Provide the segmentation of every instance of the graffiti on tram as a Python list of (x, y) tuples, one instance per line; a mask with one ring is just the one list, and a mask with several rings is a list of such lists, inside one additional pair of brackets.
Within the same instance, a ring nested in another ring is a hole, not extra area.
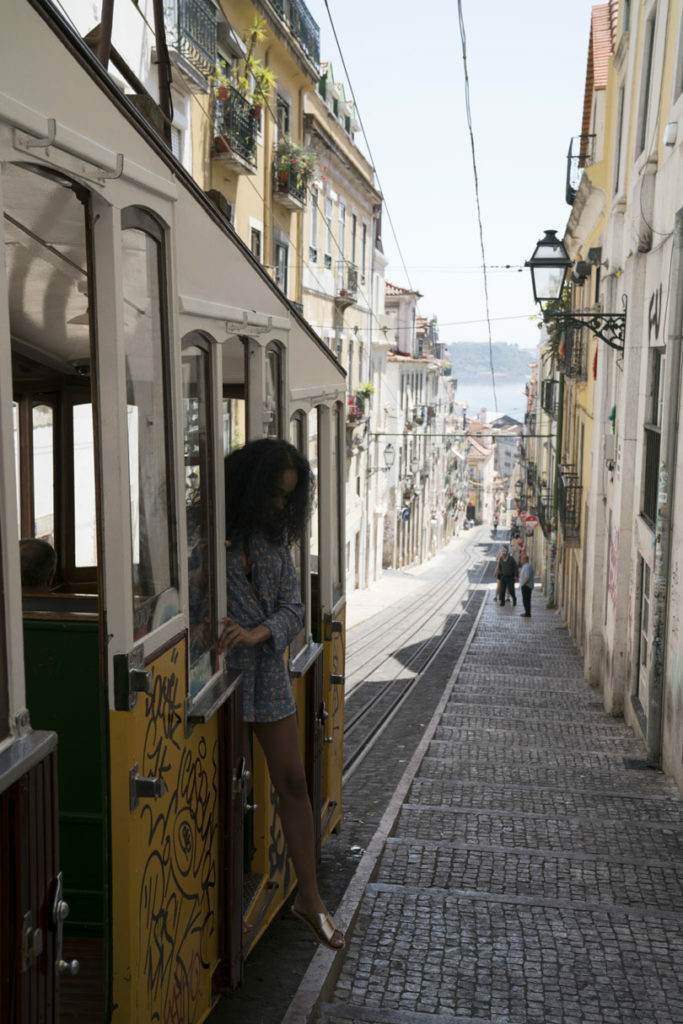
[(218, 834), (218, 748), (216, 740), (209, 744), (203, 735), (194, 743), (185, 740), (183, 728), (183, 706), (185, 683), (178, 670), (184, 663), (184, 644), (178, 644), (151, 665), (154, 680), (153, 693), (146, 698), (146, 729), (141, 774), (163, 778), (168, 794), (162, 799), (141, 804), (140, 815), (144, 823), (147, 853), (139, 893), (140, 954), (152, 1019), (168, 1024), (184, 1024), (195, 1019), (198, 1003), (207, 1001), (208, 992), (202, 993), (202, 982), (206, 984), (216, 944), (217, 920), (217, 890), (215, 846)]

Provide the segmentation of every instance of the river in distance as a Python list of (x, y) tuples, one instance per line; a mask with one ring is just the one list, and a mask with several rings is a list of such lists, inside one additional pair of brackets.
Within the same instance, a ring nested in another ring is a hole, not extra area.
[(497, 376), (495, 383), (495, 400), (491, 378), (482, 375), (475, 378), (458, 379), (456, 401), (468, 404), (467, 414), (469, 418), (476, 418), (482, 409), (486, 409), (486, 420), (490, 422), (500, 416), (507, 415), (523, 423), (526, 410), (526, 400), (525, 387), (529, 378), (512, 378)]

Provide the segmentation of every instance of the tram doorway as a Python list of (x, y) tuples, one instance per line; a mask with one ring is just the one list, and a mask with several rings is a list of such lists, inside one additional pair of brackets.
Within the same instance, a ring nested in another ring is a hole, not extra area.
[[(69, 915), (64, 924), (64, 960), (79, 959), (81, 971), (62, 980), (60, 1020), (104, 1020), (110, 1003), (109, 933), (111, 920), (109, 863), (108, 718), (107, 688), (103, 683), (96, 415), (97, 398), (92, 375), (91, 286), (88, 194), (78, 185), (34, 166), (6, 165), (3, 176), (5, 247), (12, 351), (14, 444), (20, 536), (47, 541), (57, 552), (55, 579), (24, 591), (23, 606), (26, 697), (32, 728), (57, 732), (59, 852), (53, 873), (61, 869)], [(36, 835), (31, 839), (31, 855), (40, 863), (47, 838)], [(51, 891), (56, 879), (45, 877), (45, 884)]]

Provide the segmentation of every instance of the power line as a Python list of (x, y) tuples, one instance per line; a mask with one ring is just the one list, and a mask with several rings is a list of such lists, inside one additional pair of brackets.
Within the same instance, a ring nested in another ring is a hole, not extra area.
[(406, 278), (411, 291), (415, 291), (412, 285), (390, 212), (387, 200), (382, 188), (375, 162), (360, 112), (351, 80), (334, 22), (329, 7), (328, 0), (324, 0), (325, 6), (346, 78), (353, 99), (355, 110), (365, 142), (370, 160), (374, 170), (379, 190), (382, 194), (388, 220)]
[(467, 120), (470, 138), (474, 179), (476, 204), (482, 262), (485, 299), (486, 319), (488, 327), (488, 336), (492, 385), (495, 410), (498, 411), (498, 406), (495, 383), (495, 375), (493, 359), (493, 347), (491, 330), (487, 271), (480, 201), (478, 176), (473, 128), (470, 103), (470, 94), (466, 52), (466, 37), (462, 5), (462, 0), (458, 0), (458, 14), (462, 48), (465, 88), (465, 97)]

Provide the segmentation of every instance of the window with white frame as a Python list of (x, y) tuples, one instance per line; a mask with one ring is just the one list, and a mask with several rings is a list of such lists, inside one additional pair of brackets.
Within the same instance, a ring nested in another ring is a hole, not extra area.
[(625, 91), (623, 85), (619, 88), (617, 104), (617, 127), (615, 151), (615, 169), (614, 192), (618, 195), (621, 184), (621, 163), (623, 136), (624, 108)]
[(318, 253), (317, 245), (318, 235), (318, 198), (319, 194), (317, 188), (312, 187), (310, 197), (310, 228), (309, 251), (309, 260), (313, 263), (317, 263)]
[(635, 156), (637, 157), (644, 151), (647, 140), (648, 117), (650, 102), (655, 40), (655, 13), (654, 9), (645, 26), (641, 84), (640, 89)]
[(285, 243), (277, 240), (274, 245), (274, 267), (275, 281), (286, 296), (288, 288), (288, 256), (289, 246)]
[(325, 241), (324, 264), (325, 268), (329, 269), (332, 265), (332, 230), (333, 208), (333, 202), (332, 198), (328, 196), (325, 200)]
[(365, 285), (366, 273), (366, 254), (367, 242), (368, 226), (366, 222), (363, 221), (361, 231), (361, 251), (360, 255), (361, 259), (360, 268), (360, 276), (361, 284)]
[(277, 138), (278, 140), (289, 133), (290, 129), (290, 104), (284, 96), (278, 93), (276, 100), (276, 118)]
[(262, 262), (262, 252), (263, 234), (261, 225), (257, 226), (252, 224), (250, 227), (250, 249), (254, 257), (260, 262)]

